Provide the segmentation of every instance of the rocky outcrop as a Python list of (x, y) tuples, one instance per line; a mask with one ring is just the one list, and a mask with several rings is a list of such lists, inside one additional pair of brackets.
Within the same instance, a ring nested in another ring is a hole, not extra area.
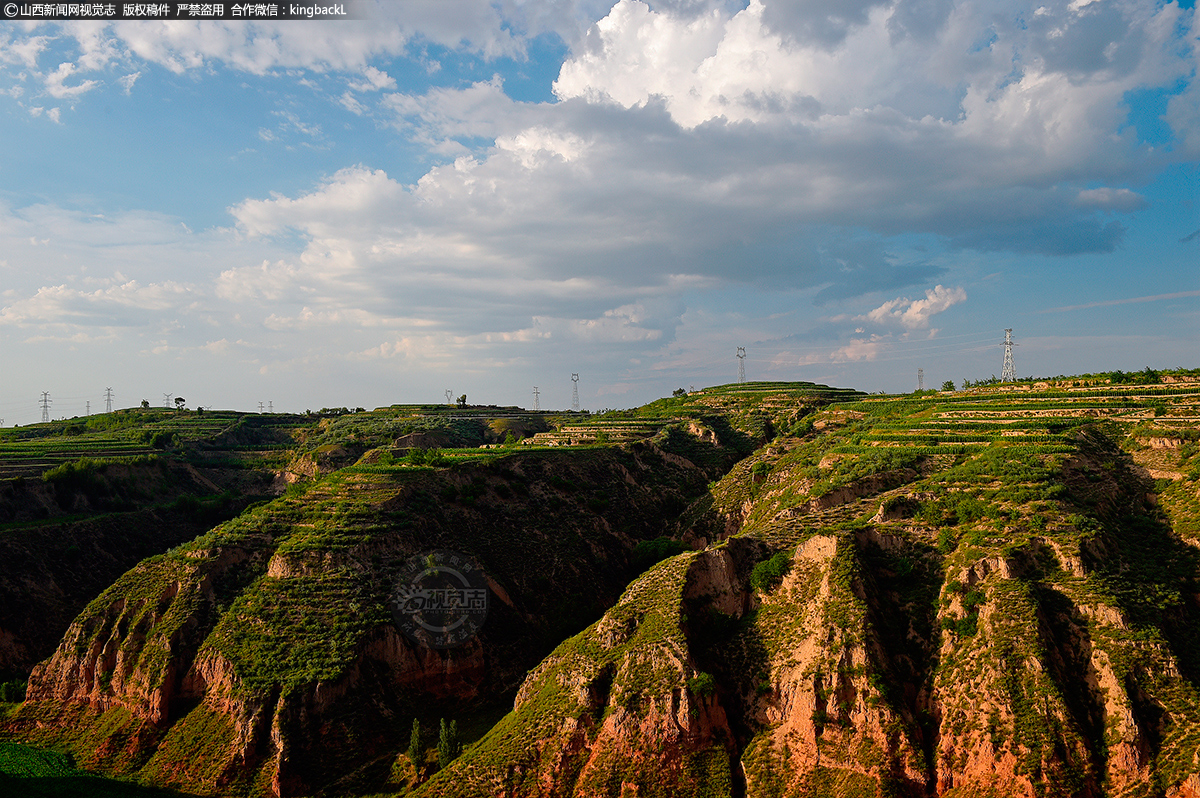
[(418, 431), (398, 437), (393, 443), (393, 447), (403, 449), (405, 454), (409, 448), (424, 449), (441, 448), (451, 446), (454, 442), (450, 433), (441, 431)]
[(283, 474), (284, 481), (290, 484), (302, 480), (313, 480), (354, 463), (364, 454), (364, 447), (355, 445), (339, 445), (332, 444), (321, 446), (311, 451), (300, 454), (294, 457)]
[[(968, 519), (976, 496), (925, 482), (884, 502), (862, 500), (893, 483), (887, 475), (830, 505), (783, 506), (777, 498), (790, 484), (779, 468), (759, 496), (748, 497), (741, 533), (700, 553), (685, 554), (646, 573), (599, 622), (557, 650), (524, 681), (512, 713), (493, 733), (419, 793), (432, 796), (571, 796), (696, 793), (721, 795), (1104, 796), (1145, 794), (1156, 783), (1170, 796), (1189, 796), (1199, 773), (1200, 697), (1195, 685), (1198, 558), (1143, 504), (1142, 485), (1102, 442), (1089, 440), (1075, 457), (1064, 458), (1060, 477), (1095, 509), (1083, 516), (1075, 505), (1043, 505), (1037, 514), (1002, 513), (1010, 526), (930, 527), (921, 519), (950, 517), (922, 511), (925, 505), (950, 502)], [(1128, 594), (1111, 592), (1136, 570), (1144, 580), (1162, 558), (1177, 564), (1157, 581), (1172, 610), (1154, 616)], [(787, 555), (786, 573), (772, 581), (765, 541)], [(750, 463), (726, 477), (751, 482)], [(1037, 523), (1036, 535), (1010, 523)]]
[(264, 560), (260, 551), (238, 547), (224, 547), (203, 552), (204, 557), (159, 557), (143, 563), (125, 575), (87, 607), (83, 615), (72, 624), (55, 654), (35, 667), (30, 677), (27, 701), (39, 704), (83, 703), (102, 710), (119, 705), (153, 726), (164, 726), (171, 719), (173, 704), (203, 694), (195, 690), (197, 679), (190, 666), (210, 628), (213, 605), (222, 597), (214, 586), (236, 568)]
[(700, 581), (713, 588), (723, 582), (718, 576), (723, 554), (707, 552), (699, 555), (684, 555), (656, 566), (633, 585), (599, 622), (561, 646), (528, 675), (517, 695), (511, 719), (488, 746), (476, 747), (417, 791), (423, 795), (533, 796), (607, 794), (626, 785), (635, 791), (651, 785), (658, 794), (673, 795), (730, 784), (733, 747), (729, 721), (712, 675), (701, 671), (690, 653), (680, 605), (691, 587)]
[[(636, 540), (662, 536), (662, 521), (704, 490), (708, 474), (683, 458), (642, 443), (576, 457), (514, 454), (487, 468), (407, 469), (339, 477), (314, 485), (305, 495), (282, 498), (128, 572), (78, 616), (54, 654), (32, 672), (28, 701), (12, 727), (72, 747), (88, 767), (147, 777), (178, 787), (211, 791), (249, 780), (265, 780), (277, 795), (301, 795), (344, 776), (347, 763), (370, 761), (405, 740), (414, 713), (436, 706), (467, 713), (511, 689), (546, 652), (545, 638), (575, 631), (616, 599), (626, 579), (628, 558)], [(493, 602), (479, 635), (458, 648), (434, 649), (412, 642), (394, 626), (387, 604), (397, 569), (418, 552), (443, 548), (459, 550), (484, 566)], [(719, 707), (683, 696), (653, 709), (649, 728), (690, 721), (692, 711), (719, 715)], [(559, 578), (552, 582), (525, 565), (536, 560)], [(612, 715), (614, 741), (632, 719)], [(123, 743), (110, 744), (115, 729)]]

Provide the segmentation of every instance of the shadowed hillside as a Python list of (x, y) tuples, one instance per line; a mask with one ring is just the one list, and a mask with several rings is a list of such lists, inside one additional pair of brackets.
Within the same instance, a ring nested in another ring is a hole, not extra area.
[(1200, 392), (1192, 387), (1022, 391), (871, 399), (838, 405), (807, 418), (803, 436), (776, 438), (712, 487), (705, 512), (692, 522), (693, 538), (733, 533), (721, 543), (668, 560), (635, 581), (605, 617), (555, 650), (523, 684), (511, 715), (416, 792), (422, 795), (621, 795), (635, 787), (640, 796), (993, 795), (1192, 795), (1200, 782), (1200, 603), (1199, 460), (1194, 460)]
[[(301, 480), (282, 496), (128, 571), (87, 606), (30, 680), (27, 701), (11, 713), (6, 733), (29, 744), (62, 746), (87, 767), (201, 794), (505, 796), (733, 796), (900, 795), (1191, 796), (1200, 789), (1200, 383), (1117, 384), (1070, 380), (946, 393), (868, 397), (800, 384), (724, 385), (615, 414), (472, 418), (396, 408), (326, 419), (299, 436), (284, 473)], [(387, 613), (388, 594), (410, 556), (431, 549), (454, 549), (476, 560), (487, 574), (492, 608), (479, 635), (458, 648), (426, 649), (400, 634)], [(457, 738), (439, 752), (435, 739), (440, 720), (454, 720)]]

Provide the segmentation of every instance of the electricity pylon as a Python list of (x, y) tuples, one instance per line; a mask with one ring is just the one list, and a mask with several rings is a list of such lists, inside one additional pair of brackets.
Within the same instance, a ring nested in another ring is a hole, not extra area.
[(573, 411), (578, 412), (580, 408), (579, 402), (578, 389), (579, 373), (572, 373), (571, 378), (573, 382), (572, 409)]
[(1004, 359), (1001, 378), (1001, 382), (1015, 382), (1016, 376), (1012, 347), (1018, 345), (1012, 341), (1012, 329), (1008, 327), (1005, 331), (1005, 339), (1003, 343), (1005, 350)]
[(745, 383), (745, 377), (744, 360), (746, 356), (745, 347), (737, 347), (737, 356), (739, 361), (738, 370), (738, 383)]

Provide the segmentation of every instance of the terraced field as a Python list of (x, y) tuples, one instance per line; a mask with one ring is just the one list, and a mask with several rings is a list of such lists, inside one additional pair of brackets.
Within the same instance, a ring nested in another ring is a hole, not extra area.
[(465, 755), (415, 792), (431, 796), (536, 795), (549, 782), (566, 795), (615, 794), (618, 782), (655, 795), (901, 795), (1184, 796), (1200, 779), (1200, 555), (1200, 459), (1197, 454), (1200, 383), (1138, 385), (1066, 385), (856, 398), (817, 410), (734, 466), (680, 521), (699, 551), (685, 552), (646, 573), (598, 623), (563, 644), (526, 680), (512, 712)]
[[(805, 384), (764, 383), (718, 386), (604, 414), (532, 413), (515, 408), (395, 407), (294, 420), (289, 447), (262, 434), (253, 444), (247, 421), (199, 433), (173, 454), (195, 463), (227, 456), (277, 458), (301, 481), (284, 495), (128, 571), (81, 615), (54, 657), (57, 676), (34, 675), (31, 700), (13, 716), (25, 742), (68, 745), (92, 767), (215, 794), (493, 796), (577, 795), (840, 796), (880, 795), (1182, 797), (1200, 779), (1200, 383), (1176, 379), (1142, 385), (1089, 378), (886, 396)], [(496, 614), (471, 648), (442, 658), (407, 645), (390, 626), (383, 589), (406, 556), (433, 547), (466, 551), (495, 579)], [(412, 719), (429, 729), (445, 716), (475, 729), (453, 763), (410, 753)], [(175, 705), (139, 684), (169, 695), (168, 678), (197, 692)], [(99, 661), (104, 650), (143, 651), (119, 667)], [(516, 693), (509, 714), (480, 697)], [(104, 678), (73, 683), (87, 662)], [(144, 747), (114, 748), (111, 741), (136, 738)], [(72, 701), (57, 698), (60, 684), (71, 684)], [(525, 661), (534, 646), (548, 657)]]
[[(300, 416), (282, 415), (264, 416), (226, 411), (211, 412), (201, 415), (186, 411), (125, 410), (86, 418), (0, 429), (0, 479), (37, 476), (64, 463), (86, 459), (122, 462), (172, 449), (201, 460), (246, 458), (253, 459), (265, 452), (284, 452), (293, 444), (289, 436), (290, 431), (311, 421)], [(274, 429), (283, 434), (272, 435)]]
[[(882, 477), (898, 480), (912, 490), (912, 482), (939, 494), (967, 495), (984, 502), (997, 501), (1015, 509), (1032, 502), (1022, 513), (1038, 509), (1037, 501), (1062, 495), (1061, 472), (1068, 460), (1078, 459), (1081, 430), (1096, 429), (1117, 443), (1165, 495), (1164, 502), (1178, 512), (1185, 531), (1196, 531), (1190, 516), (1196, 500), (1183, 485), (1200, 476), (1200, 458), (1195, 458), (1200, 431), (1200, 384), (1182, 384), (1063, 389), (1019, 392), (1001, 387), (964, 392), (872, 397), (833, 405), (810, 419), (817, 436), (785, 449), (782, 440), (760, 453), (762, 474), (799, 475), (801, 482), (791, 481), (775, 507), (756, 507), (759, 517), (774, 514), (790, 501), (797, 502), (793, 517), (805, 516), (805, 526), (848, 516), (851, 508), (887, 494)], [(1036, 483), (1050, 495), (1036, 496), (1025, 488)]]

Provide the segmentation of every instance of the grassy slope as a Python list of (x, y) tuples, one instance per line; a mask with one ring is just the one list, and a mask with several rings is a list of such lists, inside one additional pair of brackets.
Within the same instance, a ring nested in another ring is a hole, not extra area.
[(271, 492), (272, 469), (285, 466), (292, 430), (312, 422), (301, 417), (143, 410), (129, 410), (58, 422), (0, 429), (0, 627), (5, 633), (0, 650), (0, 679), (26, 676), (34, 663), (49, 654), (74, 615), (101, 590), (138, 561), (186, 541), (219, 522), (240, 513), (251, 501)]
[[(657, 446), (638, 443), (624, 449), (594, 448), (576, 452), (534, 451), (453, 458), (446, 468), (372, 464), (347, 468), (246, 515), (130, 571), (85, 610), (65, 645), (81, 654), (102, 649), (110, 637), (140, 665), (130, 679), (153, 689), (167, 659), (210, 651), (233, 663), (240, 697), (253, 702), (304, 693), (318, 684), (338, 684), (388, 622), (385, 604), (395, 570), (412, 554), (432, 548), (453, 548), (476, 559), (515, 603), (511, 609), (498, 605), (481, 641), (492, 665), (475, 691), (503, 692), (556, 641), (580, 628), (612, 601), (628, 577), (625, 569), (634, 541), (663, 534), (662, 519), (676, 515), (705, 488), (712, 474), (681, 462), (668, 462)], [(115, 709), (99, 716), (74, 718), (69, 729), (49, 735), (70, 746), (92, 766), (205, 781), (219, 770), (194, 778), (170, 763), (196, 757), (194, 735), (165, 736)], [(348, 699), (323, 740), (302, 743), (296, 771), (308, 782), (328, 781), (347, 760), (397, 743), (418, 702), (417, 696), (389, 694), (374, 708), (371, 700)], [(25, 720), (54, 716), (58, 708), (26, 707)], [(287, 576), (266, 576), (266, 565), (272, 559), (288, 571)], [(136, 749), (109, 742), (147, 735)], [(241, 561), (237, 572), (216, 565), (236, 556)], [(370, 730), (365, 741), (353, 722), (357, 716)], [(200, 725), (193, 710), (180, 725)], [(462, 706), (490, 711), (477, 700)], [(140, 751), (152, 750), (161, 742), (153, 761)], [(172, 640), (170, 653), (159, 641)], [(132, 628), (138, 637), (120, 636)]]
[[(937, 738), (987, 736), (1058, 793), (1084, 780), (1102, 784), (1106, 760), (1087, 755), (1087, 747), (1119, 742), (1121, 730), (1097, 728), (1087, 698), (1070, 685), (1071, 660), (1056, 660), (1050, 650), (1083, 631), (1139, 696), (1138, 718), (1169, 716), (1154, 744), (1156, 781), (1170, 785), (1189, 772), (1188, 752), (1199, 748), (1193, 710), (1197, 675), (1195, 554), (1179, 541), (1200, 539), (1195, 397), (1189, 389), (1166, 386), (860, 398), (813, 416), (812, 393), (752, 384), (711, 390), (586, 422), (598, 427), (638, 420), (659, 423), (657, 440), (684, 453), (696, 438), (678, 435), (690, 424), (713, 430), (727, 443), (742, 443), (755, 433), (789, 433), (737, 465), (687, 517), (709, 530), (721, 527), (713, 518), (735, 518), (745, 535), (785, 553), (817, 535), (840, 540), (832, 563), (820, 567), (797, 560), (783, 593), (757, 592), (758, 611), (723, 630), (719, 637), (680, 643), (679, 617), (706, 611), (657, 591), (658, 576), (636, 583), (603, 622), (629, 622), (621, 614), (650, 595), (662, 599), (633, 626), (639, 631), (614, 649), (596, 643), (596, 625), (565, 643), (526, 683), (534, 697), (470, 748), (453, 772), (426, 785), (429, 794), (474, 794), (501, 783), (512, 763), (529, 759), (528, 780), (553, 749), (554, 724), (590, 711), (561, 684), (614, 663), (662, 661), (652, 652), (683, 644), (698, 665), (716, 674), (748, 774), (759, 784), (856, 794), (876, 781), (862, 749), (848, 750), (835, 705), (825, 744), (829, 764), (798, 786), (772, 743), (772, 724), (755, 715), (756, 697), (770, 697), (791, 651), (808, 633), (794, 608), (809, 605), (825, 583), (835, 585), (812, 611), (847, 628), (838, 646), (876, 650), (859, 675), (875, 686), (875, 699), (907, 728), (909, 770), (934, 772)], [(267, 550), (302, 559), (311, 552), (369, 552), (376, 518), (358, 498), (408, 469), (365, 464), (337, 476), (337, 487), (284, 501), (285, 533), (262, 521), (233, 523), (216, 532), (240, 543), (267, 529)], [(247, 639), (244, 623), (213, 634), (208, 643), (232, 654), (251, 681), (262, 673), (262, 684), (337, 677), (365, 632), (302, 613), (302, 619), (346, 640), (307, 658), (286, 643), (288, 605), (281, 586), (259, 582), (232, 598), (242, 614), (273, 623), (270, 640)], [(462, 452), (460, 468), (481, 468), (483, 484), (470, 477), (424, 491), (433, 501), (406, 506), (407, 520), (460, 546), (462, 519), (502, 507), (494, 480), (476, 452)], [(331, 607), (350, 607), (345, 571), (334, 568), (286, 587), (306, 603), (332, 596)], [(387, 783), (391, 791), (407, 792), (416, 774), (403, 775), (406, 735), (392, 735), (391, 750), (356, 789)], [(570, 478), (574, 488), (547, 492), (566, 517), (616, 499)], [(543, 555), (541, 538), (528, 553), (519, 547), (524, 521), (489, 554), (483, 541), (473, 542), (508, 569)], [(710, 755), (678, 769), (716, 795), (730, 776)], [(987, 575), (975, 586), (962, 580), (988, 558), (1022, 564), (1015, 579)], [(606, 677), (617, 695), (627, 684), (649, 697), (664, 685), (618, 670)], [(975, 683), (996, 709), (996, 718), (984, 718), (952, 688)], [(664, 777), (644, 763), (626, 775), (652, 792)], [(1031, 660), (1044, 663), (1037, 673), (1006, 680), (1007, 665)], [(840, 661), (831, 650), (812, 666), (835, 682)], [(1149, 476), (1159, 503), (1143, 504), (1139, 487)], [(685, 691), (695, 671), (663, 672)], [(676, 573), (691, 554), (652, 573)], [(1179, 441), (1172, 449), (1151, 448), (1155, 437)], [(942, 728), (930, 726), (929, 711), (936, 700)], [(1092, 615), (1115, 606), (1118, 616)]]
[[(756, 592), (759, 609), (738, 621), (707, 611), (717, 637), (692, 641), (688, 652), (699, 666), (714, 670), (737, 734), (752, 794), (818, 789), (840, 795), (875, 794), (876, 788), (925, 790), (938, 771), (966, 768), (965, 754), (986, 738), (998, 753), (1015, 757), (1015, 778), (1028, 778), (1052, 795), (1072, 794), (1086, 784), (1131, 795), (1178, 783), (1200, 767), (1194, 758), (1200, 746), (1200, 609), (1196, 603), (1200, 561), (1189, 542), (1197, 541), (1200, 471), (1194, 445), (1200, 404), (1195, 388), (1156, 386), (1081, 391), (1003, 392), (865, 399), (816, 415), (816, 432), (765, 447), (712, 487), (711, 513), (741, 518), (742, 533), (787, 553), (818, 536), (836, 541), (836, 554), (824, 565), (793, 555), (794, 571), (782, 588)], [(647, 575), (604, 620), (559, 648), (523, 688), (533, 695), (442, 778), (428, 783), (429, 794), (468, 795), (510, 787), (516, 795), (537, 794), (536, 781), (557, 766), (562, 791), (572, 792), (571, 772), (553, 764), (565, 718), (602, 720), (611, 707), (584, 707), (571, 685), (590, 682), (610, 658), (650, 656), (663, 642), (635, 637), (616, 652), (603, 644), (605, 625), (618, 621), (627, 601), (650, 590), (656, 576)], [(829, 624), (843, 631), (805, 666), (827, 684), (862, 681), (861, 703), (819, 709), (823, 766), (797, 780), (797, 769), (777, 747), (777, 725), (759, 711), (786, 679), (790, 662)], [(851, 727), (870, 707), (893, 718), (910, 742), (887, 752), (872, 748)], [(1151, 754), (1148, 773), (1121, 787), (1107, 757), (1140, 730)], [(1126, 689), (1106, 708), (1079, 685), (1079, 673), (1112, 679)], [(706, 612), (674, 593), (657, 610), (659, 621)], [(1137, 721), (1134, 727), (1104, 721), (1122, 700)], [(630, 770), (631, 781), (654, 793), (657, 776)], [(1154, 438), (1173, 438), (1176, 449), (1150, 449)], [(939, 753), (938, 739), (959, 744)], [(847, 670), (847, 651), (862, 662)], [(1142, 463), (1155, 467), (1156, 483)]]
[(187, 798), (182, 793), (99, 777), (78, 769), (68, 755), (13, 743), (0, 743), (0, 795), (27, 798), (57, 798), (62, 795), (80, 798)]
[[(542, 618), (521, 640), (496, 643), (516, 663), (547, 646), (576, 630), (616, 597), (631, 542), (668, 531), (661, 520), (678, 514), (705, 482), (753, 447), (753, 436), (825, 398), (822, 390), (793, 385), (764, 387), (784, 411), (765, 412), (747, 399), (746, 386), (700, 393), (695, 400), (645, 410), (657, 433), (655, 447), (635, 446), (626, 452), (524, 452), (457, 450), (448, 452), (451, 468), (443, 473), (391, 465), (391, 458), (370, 456), (306, 491), (297, 488), (273, 507), (261, 509), (129, 572), (83, 613), (98, 618), (80, 628), (71, 644), (79, 652), (88, 650), (97, 638), (131, 626), (151, 639), (127, 658), (142, 664), (133, 682), (154, 689), (154, 670), (167, 653), (155, 640), (170, 639), (186, 626), (188, 645), (212, 649), (235, 661), (244, 690), (264, 692), (339, 678), (373, 627), (382, 621), (380, 589), (355, 575), (396, 557), (396, 550), (441, 544), (467, 550), (495, 574), (512, 574), (527, 598), (521, 612)], [(448, 419), (440, 408), (392, 408), (327, 418), (297, 435), (297, 452), (318, 452), (329, 447), (359, 449), (414, 431), (448, 429), (464, 438), (480, 432), (473, 419)], [(150, 761), (136, 747), (111, 741), (160, 736), (119, 709), (74, 717), (64, 738), (90, 761), (128, 774), (144, 767), (164, 775), (172, 771), (170, 750)], [(257, 419), (245, 418), (228, 423), (210, 448), (194, 447), (190, 459), (200, 464), (225, 457), (248, 439), (244, 428)], [(277, 555), (304, 568), (307, 559), (333, 557), (310, 575), (287, 579), (262, 578), (266, 561)], [(696, 422), (726, 445), (720, 452), (680, 430), (680, 424)], [(203, 561), (236, 549), (243, 561), (235, 569), (213, 573)], [(659, 459), (658, 450), (692, 458), (706, 469), (693, 475)], [(595, 551), (596, 521), (617, 541), (616, 549)], [(180, 584), (164, 614), (155, 599), (174, 583)], [(217, 587), (213, 595), (200, 595), (207, 579)], [(629, 473), (637, 474), (636, 496), (630, 493)], [(601, 426), (613, 420), (601, 417), (581, 420)], [(189, 714), (183, 727), (205, 726)], [(485, 410), (479, 421), (496, 434)], [(126, 610), (108, 610), (119, 597)], [(533, 560), (549, 567), (528, 570)]]

